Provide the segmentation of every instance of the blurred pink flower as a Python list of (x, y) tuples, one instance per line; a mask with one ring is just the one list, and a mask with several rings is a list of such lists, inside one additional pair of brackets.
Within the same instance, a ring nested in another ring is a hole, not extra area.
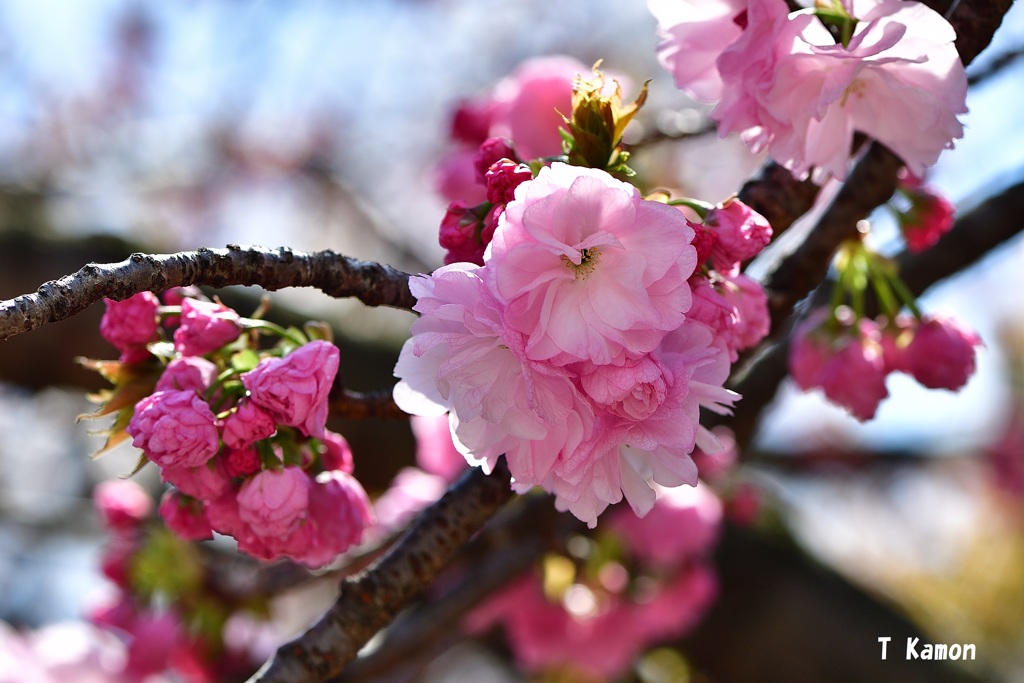
[(340, 434), (325, 430), (325, 435), (320, 439), (324, 448), (321, 454), (321, 465), (323, 470), (340, 470), (349, 474), (354, 472), (354, 460), (352, 451), (346, 439)]
[(201, 356), (211, 352), (236, 339), (241, 331), (240, 317), (235, 311), (222, 304), (185, 297), (181, 304), (182, 311), (180, 325), (174, 333), (174, 341), (175, 349), (184, 356)]
[(905, 183), (901, 188), (911, 201), (911, 210), (899, 213), (899, 222), (908, 250), (918, 254), (934, 245), (953, 227), (955, 210), (952, 204), (943, 196), (930, 188), (924, 186), (908, 187)]
[(404, 528), (416, 514), (439, 499), (447, 489), (448, 481), (439, 475), (430, 473), (417, 468), (407, 467), (398, 472), (385, 492), (375, 502), (374, 507), (379, 528), (386, 533)]
[(916, 328), (912, 339), (903, 351), (903, 370), (914, 377), (919, 383), (929, 388), (942, 388), (957, 392), (975, 371), (976, 347), (982, 343), (980, 337), (962, 322), (948, 315), (925, 316)]
[(264, 358), (257, 367), (241, 376), (242, 382), (249, 392), (253, 403), (269, 412), (279, 424), (299, 427), (306, 435), (318, 438), (324, 437), (328, 408), (328, 396), (339, 366), (339, 352), (337, 347), (327, 341), (317, 340), (301, 346), (282, 358)]
[(690, 244), (695, 233), (679, 210), (661, 203), (643, 200), (636, 188), (602, 171), (557, 163), (541, 170), (537, 178), (516, 188), (516, 199), (507, 205), (490, 247), (489, 267), (499, 296), (506, 305), (506, 324), (526, 336), (526, 355), (532, 359), (563, 364), (585, 359), (602, 365), (626, 354), (644, 354), (654, 349), (666, 332), (679, 327), (692, 301), (686, 281), (696, 266), (696, 251)]
[(495, 86), (490, 99), (491, 117), (490, 136), (500, 136), (510, 139), (516, 147), (520, 159), (526, 160), (562, 154), (562, 140), (559, 130), (564, 124), (562, 116), (571, 114), (573, 82), (577, 75), (590, 75), (591, 69), (572, 57), (553, 55), (526, 60), (508, 76)]
[(205, 501), (213, 500), (221, 496), (230, 485), (230, 474), (225, 466), (224, 458), (217, 457), (204, 464), (192, 467), (186, 466), (163, 467), (160, 472), (164, 481), (173, 485), (183, 493), (189, 496)]
[(205, 463), (216, 454), (219, 447), (219, 438), (216, 419), (208, 404), (193, 391), (159, 391), (138, 402), (127, 429), (128, 433), (133, 437), (133, 445), (143, 450), (148, 458), (162, 467), (195, 467)]
[(773, 233), (771, 227), (765, 218), (742, 202), (737, 199), (732, 199), (709, 211), (703, 225), (713, 230), (715, 238), (711, 253), (711, 257), (715, 270), (723, 274), (738, 274), (740, 264), (749, 260), (761, 252), (770, 241)]
[(698, 99), (711, 102), (722, 97), (723, 84), (715, 62), (723, 50), (739, 36), (745, 24), (746, 0), (647, 0), (648, 8), (658, 21), (658, 34), (660, 41), (657, 47), (658, 58), (663, 67), (672, 75), (677, 86)]
[(417, 442), (416, 457), (418, 466), (428, 473), (442, 477), (446, 481), (452, 481), (467, 468), (466, 460), (453, 444), (448, 417), (444, 415), (427, 417), (413, 415), (409, 423)]
[(153, 503), (148, 493), (136, 482), (129, 480), (111, 480), (99, 483), (93, 494), (94, 504), (107, 527), (116, 530), (131, 530), (137, 528), (148, 516), (153, 508)]

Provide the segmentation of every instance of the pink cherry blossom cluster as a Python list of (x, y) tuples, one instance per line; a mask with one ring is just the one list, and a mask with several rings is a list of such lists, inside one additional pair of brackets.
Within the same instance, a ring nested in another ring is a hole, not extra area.
[(789, 357), (790, 373), (797, 385), (804, 390), (820, 387), (829, 400), (845, 408), (857, 419), (863, 421), (873, 418), (880, 402), (888, 396), (885, 377), (892, 372), (903, 372), (913, 377), (923, 386), (957, 391), (965, 384), (975, 369), (976, 347), (982, 342), (977, 334), (956, 319), (945, 315), (899, 316), (890, 324), (881, 325), (874, 319), (853, 316), (848, 309), (840, 309), (837, 315), (828, 315), (824, 309), (811, 315), (795, 329)]
[(130, 683), (163, 680), (162, 674), (170, 674), (177, 680), (199, 683), (237, 678), (248, 673), (259, 663), (244, 645), (225, 642), (221, 630), (191, 628), (207, 614), (221, 614), (223, 619), (235, 612), (239, 618), (256, 619), (251, 609), (259, 604), (260, 596), (247, 596), (245, 607), (237, 600), (216, 593), (204, 576), (206, 569), (192, 548), (163, 529), (147, 523), (153, 506), (148, 493), (132, 480), (115, 480), (100, 484), (94, 493), (94, 501), (109, 536), (101, 560), (101, 569), (117, 590), (90, 609), (89, 618), (94, 625), (117, 636), (113, 644), (124, 643), (110, 669), (111, 677), (95, 680)]
[(573, 557), (547, 556), (542, 572), (530, 572), (473, 611), (464, 622), (468, 631), (478, 633), (500, 622), (518, 665), (527, 671), (576, 672), (597, 680), (612, 680), (625, 673), (640, 654), (659, 642), (682, 637), (698, 623), (717, 596), (717, 582), (708, 557), (718, 539), (723, 505), (709, 489), (702, 485), (661, 490), (649, 514), (641, 520), (627, 509), (617, 509), (609, 519), (607, 533), (592, 540), (569, 545), (584, 551)]
[(722, 136), (735, 132), (756, 152), (768, 148), (772, 157), (801, 177), (812, 171), (845, 179), (856, 133), (862, 133), (883, 143), (900, 157), (917, 176), (964, 132), (957, 116), (966, 112), (967, 78), (953, 42), (956, 35), (947, 20), (922, 3), (899, 0), (848, 0), (790, 13), (786, 0), (648, 0), (648, 6), (659, 22), (659, 58), (678, 86), (701, 100), (719, 102), (711, 113)]
[[(153, 370), (113, 374), (145, 397), (120, 413), (119, 421), (147, 459), (160, 467), (163, 479), (174, 486), (161, 503), (160, 512), (169, 526), (187, 540), (210, 539), (214, 531), (235, 537), (242, 551), (267, 560), (284, 555), (318, 568), (358, 541), (372, 517), (367, 495), (354, 477), (352, 455), (343, 437), (327, 430), (328, 397), (339, 367), (338, 348), (326, 340), (307, 340), (300, 332), (276, 329), (263, 321), (244, 320), (225, 305), (185, 296), (173, 313), (173, 343), (155, 342), (163, 330), (155, 323), (160, 309), (154, 295), (145, 292), (119, 304), (109, 303), (102, 325), (106, 338), (119, 341), (124, 363), (126, 353)], [(283, 340), (271, 350), (259, 351), (255, 330), (274, 330)], [(144, 318), (147, 332), (133, 335), (125, 328)], [(123, 402), (116, 391), (110, 404)], [(255, 332), (240, 337), (243, 327)]]
[[(768, 329), (764, 296), (757, 284), (739, 274), (737, 266), (763, 247), (771, 233), (764, 219), (735, 201), (710, 211), (700, 228), (702, 239), (679, 208), (641, 197), (636, 188), (600, 170), (554, 163), (515, 188), (514, 199), (506, 205), (481, 266), (456, 262), (410, 282), (420, 315), (396, 365), (395, 401), (407, 412), (420, 415), (448, 414), (456, 445), (470, 463), (490, 470), (504, 453), (519, 492), (538, 485), (556, 495), (556, 505), (594, 526), (601, 511), (625, 497), (638, 515), (647, 512), (655, 501), (651, 481), (667, 486), (694, 485), (698, 474), (689, 455), (697, 444), (715, 450), (715, 437), (699, 426), (699, 409), (726, 412), (737, 396), (723, 387), (736, 351), (759, 341)], [(725, 272), (703, 267), (695, 276), (699, 257)], [(695, 301), (702, 286), (701, 313)]]

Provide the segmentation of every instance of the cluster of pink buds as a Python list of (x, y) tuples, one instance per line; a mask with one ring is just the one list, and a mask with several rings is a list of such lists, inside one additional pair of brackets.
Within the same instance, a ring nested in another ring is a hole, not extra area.
[(903, 205), (895, 208), (900, 228), (909, 251), (919, 253), (936, 244), (942, 236), (953, 227), (955, 210), (951, 203), (935, 189), (925, 184), (924, 181), (904, 170), (895, 199)]
[(609, 517), (607, 527), (594, 538), (575, 537), (568, 542), (569, 555), (548, 554), (537, 571), (529, 572), (471, 613), (464, 623), (468, 631), (480, 632), (494, 624), (501, 624), (516, 660), (525, 671), (583, 675), (588, 680), (612, 680), (622, 675), (643, 652), (657, 643), (682, 637), (698, 623), (717, 596), (717, 581), (708, 557), (717, 542), (723, 511), (721, 502), (703, 483), (696, 487), (659, 489), (656, 503), (644, 518), (637, 518), (629, 509), (619, 508)]
[[(352, 474), (353, 459), (344, 438), (327, 430), (328, 398), (339, 367), (338, 349), (326, 339), (311, 339), (298, 329), (287, 330), (262, 320), (242, 318), (225, 305), (174, 292), (180, 306), (160, 306), (155, 296), (146, 292), (121, 303), (110, 302), (102, 324), (103, 333), (123, 351), (119, 367), (100, 366), (117, 388), (107, 398), (106, 412), (119, 411), (111, 440), (130, 436), (148, 461), (160, 467), (163, 479), (174, 486), (161, 503), (160, 511), (170, 528), (188, 540), (209, 539), (214, 531), (235, 537), (241, 550), (266, 560), (286, 556), (316, 568), (329, 562), (351, 545), (359, 542), (372, 517), (367, 495)], [(267, 350), (260, 346), (260, 333), (275, 335), (279, 343)], [(145, 334), (125, 328), (144, 320)], [(165, 315), (163, 327), (156, 321)]]
[[(829, 400), (845, 408), (857, 419), (863, 421), (873, 418), (880, 402), (887, 397), (886, 378), (890, 372), (905, 372), (926, 387), (959, 391), (974, 372), (976, 347), (982, 343), (980, 337), (958, 320), (944, 315), (926, 315), (919, 310), (915, 299), (898, 277), (894, 264), (868, 249), (860, 239), (847, 242), (841, 251), (838, 263), (839, 279), (831, 308), (817, 311), (806, 318), (794, 332), (789, 358), (790, 373), (797, 385), (806, 391), (819, 386)], [(882, 313), (878, 318), (866, 317), (863, 312), (865, 289), (870, 286), (877, 293)], [(851, 297), (852, 307), (842, 303), (844, 293)], [(911, 316), (899, 313), (903, 305), (910, 309)]]

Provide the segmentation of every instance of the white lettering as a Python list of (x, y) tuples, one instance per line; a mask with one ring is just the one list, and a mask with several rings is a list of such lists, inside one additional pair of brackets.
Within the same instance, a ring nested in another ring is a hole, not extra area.
[(921, 659), (926, 660), (933, 660), (933, 644), (926, 644), (922, 647), (921, 654)]
[(907, 637), (907, 645), (906, 658), (907, 660), (914, 659), (918, 659), (920, 656), (916, 649), (917, 644), (920, 640), (917, 638), (913, 638)]
[(958, 660), (961, 656), (961, 644), (954, 644), (949, 646), (948, 653), (949, 659), (954, 660)]
[(881, 659), (886, 661), (887, 651), (887, 646), (892, 637), (879, 637), (877, 642), (881, 643)]
[(939, 660), (943, 660), (947, 659), (947, 655), (948, 647), (946, 644), (937, 644), (933, 646), (934, 648), (934, 659)]
[(963, 647), (963, 659), (966, 660), (968, 659), (968, 652), (970, 655), (969, 660), (975, 660), (975, 654), (976, 646), (973, 644), (965, 644)]

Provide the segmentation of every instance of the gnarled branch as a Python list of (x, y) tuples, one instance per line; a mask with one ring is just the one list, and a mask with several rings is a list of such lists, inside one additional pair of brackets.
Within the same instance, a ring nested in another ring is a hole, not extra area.
[(270, 291), (290, 287), (316, 287), (332, 297), (355, 297), (368, 305), (411, 309), (415, 302), (408, 288), (408, 274), (388, 266), (356, 259), (329, 250), (309, 253), (282, 248), (271, 250), (259, 247), (242, 247), (230, 245), (225, 249), (210, 249), (159, 255), (133, 254), (123, 262), (108, 265), (88, 264), (75, 274), (42, 284), (35, 293), (0, 302), (0, 339), (5, 339), (72, 316), (104, 298), (122, 300), (143, 291), (160, 292), (177, 286), (200, 285), (219, 287), (234, 285), (258, 285)]

